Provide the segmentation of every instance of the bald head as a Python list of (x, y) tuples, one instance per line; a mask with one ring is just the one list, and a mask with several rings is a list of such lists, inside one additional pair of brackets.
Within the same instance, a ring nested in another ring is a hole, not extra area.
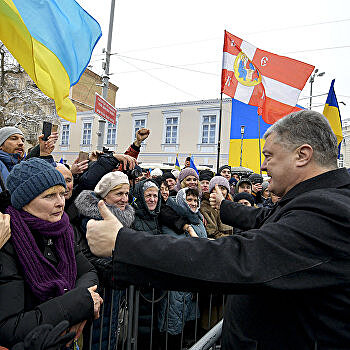
[(73, 188), (73, 176), (71, 172), (64, 164), (58, 163), (57, 164), (56, 169), (62, 174), (65, 180), (66, 184), (66, 188), (67, 188), (64, 196), (67, 201), (70, 197), (71, 199)]

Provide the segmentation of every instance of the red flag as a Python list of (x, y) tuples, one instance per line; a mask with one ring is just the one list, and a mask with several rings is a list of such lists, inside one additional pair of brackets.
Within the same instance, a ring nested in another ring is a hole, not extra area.
[(266, 123), (271, 124), (286, 115), (294, 111), (299, 109), (296, 105), (300, 93), (312, 72), (314, 68), (314, 66), (286, 57), (277, 55), (257, 48), (245, 41), (225, 31), (222, 74), (221, 85), (221, 91), (231, 97), (247, 104), (259, 107), (259, 112)]

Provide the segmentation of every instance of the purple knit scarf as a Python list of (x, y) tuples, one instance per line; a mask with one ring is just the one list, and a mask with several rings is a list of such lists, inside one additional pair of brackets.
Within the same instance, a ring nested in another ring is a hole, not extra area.
[[(53, 223), (38, 218), (22, 210), (18, 210), (10, 205), (5, 212), (11, 215), (11, 234), (13, 244), (24, 272), (24, 277), (31, 289), (34, 295), (41, 301), (64, 294), (65, 290), (70, 290), (74, 288), (76, 279), (77, 271), (74, 248), (73, 237), (73, 229), (70, 224), (67, 214), (65, 212), (60, 221)], [(35, 232), (47, 238), (51, 238), (58, 258), (58, 265), (56, 267), (46, 259), (39, 249), (31, 231)]]

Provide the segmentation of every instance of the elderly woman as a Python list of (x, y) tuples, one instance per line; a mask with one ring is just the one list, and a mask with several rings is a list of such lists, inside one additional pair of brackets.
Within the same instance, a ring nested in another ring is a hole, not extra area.
[(0, 345), (10, 348), (16, 343), (21, 340), (36, 326), (45, 323), (55, 326), (63, 320), (68, 319), (70, 328), (78, 332), (77, 337), (81, 332), (87, 319), (98, 316), (102, 300), (96, 291), (98, 280), (95, 270), (79, 250), (75, 247), (73, 237), (73, 230), (64, 211), (65, 179), (52, 165), (37, 157), (14, 166), (7, 179), (6, 184), (11, 196), (12, 205), (7, 208), (6, 213), (10, 215), (11, 229), (11, 237), (0, 251), (0, 330)]
[[(130, 190), (129, 181), (127, 175), (119, 171), (115, 171), (104, 175), (97, 184), (94, 191), (89, 190), (85, 190), (81, 192), (74, 202), (80, 216), (81, 221), (79, 229), (82, 235), (81, 243), (84, 253), (89, 260), (96, 268), (102, 285), (106, 287), (104, 297), (105, 302), (103, 322), (102, 343), (102, 348), (108, 348), (109, 326), (111, 316), (110, 311), (112, 296), (112, 287), (114, 287), (112, 277), (112, 262), (111, 258), (102, 258), (94, 256), (91, 252), (86, 242), (86, 227), (87, 223), (90, 219), (101, 220), (102, 218), (98, 208), (98, 203), (102, 198), (109, 209), (122, 223), (126, 227), (130, 227), (135, 219), (134, 209), (128, 204), (129, 188)], [(114, 348), (116, 340), (117, 319), (119, 299), (121, 295), (119, 291), (115, 291), (113, 295), (113, 308), (111, 324), (112, 329), (110, 342), (111, 348)], [(93, 349), (99, 349), (99, 333), (100, 320), (94, 321), (93, 344)]]

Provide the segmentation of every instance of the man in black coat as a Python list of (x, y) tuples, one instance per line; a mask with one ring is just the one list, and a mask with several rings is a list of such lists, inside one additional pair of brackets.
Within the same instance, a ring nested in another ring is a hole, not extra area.
[(211, 196), (211, 206), (219, 208), (222, 222), (245, 230), (241, 233), (215, 240), (197, 239), (178, 240), (167, 236), (154, 236), (122, 227), (101, 202), (99, 206), (106, 220), (98, 222), (89, 222), (87, 236), (91, 250), (97, 255), (113, 255), (115, 278), (133, 283), (151, 283), (158, 287), (221, 292), (230, 294), (225, 309), (222, 338), (222, 349), (253, 350), (308, 349), (337, 350), (350, 349), (350, 177), (345, 168), (337, 169), (337, 141), (327, 120), (319, 113), (312, 111), (300, 111), (286, 116), (269, 128), (264, 136), (266, 140), (263, 151), (265, 158), (262, 168), (270, 177), (268, 189), (282, 198), (273, 209), (248, 207), (224, 199), (218, 188)]

